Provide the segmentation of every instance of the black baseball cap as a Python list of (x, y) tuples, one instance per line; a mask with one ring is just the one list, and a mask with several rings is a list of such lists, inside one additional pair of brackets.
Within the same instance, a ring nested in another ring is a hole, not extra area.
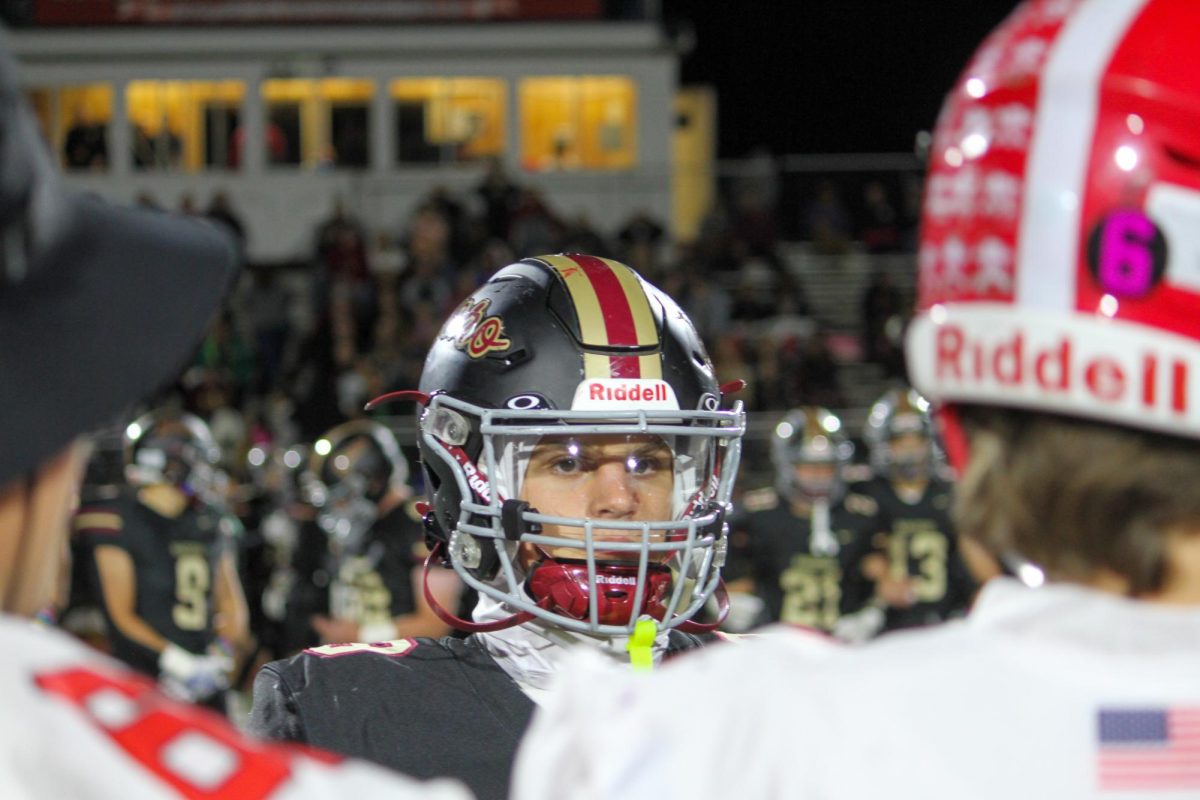
[(175, 376), (200, 340), (238, 268), (237, 251), (230, 231), (204, 220), (112, 205), (93, 197), (70, 193), (60, 182), (17, 83), (15, 67), (0, 38), (0, 487), (41, 464), (78, 436), (111, 422), (113, 417)]

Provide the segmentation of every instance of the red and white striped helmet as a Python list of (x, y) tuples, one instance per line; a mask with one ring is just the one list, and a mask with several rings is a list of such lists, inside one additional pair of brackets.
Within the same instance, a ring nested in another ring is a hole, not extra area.
[(1040, 410), (1200, 438), (1200, 52), (1196, 49), (1200, 4), (1194, 0), (1034, 0), (1019, 7), (980, 47), (947, 99), (936, 127), (927, 182), (919, 257), (918, 315), (908, 331), (907, 348), (911, 382), (938, 403), (973, 403)]

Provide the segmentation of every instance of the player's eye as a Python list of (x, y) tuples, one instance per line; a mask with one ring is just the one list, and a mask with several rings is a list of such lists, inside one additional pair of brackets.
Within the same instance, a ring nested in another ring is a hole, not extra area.
[(584, 467), (582, 460), (575, 456), (565, 454), (554, 458), (549, 461), (548, 467), (551, 472), (555, 474), (564, 475), (574, 474), (580, 472)]
[(626, 466), (628, 473), (636, 475), (646, 475), (655, 473), (667, 468), (668, 460), (661, 455), (656, 453), (643, 453), (639, 454), (631, 454), (626, 460)]

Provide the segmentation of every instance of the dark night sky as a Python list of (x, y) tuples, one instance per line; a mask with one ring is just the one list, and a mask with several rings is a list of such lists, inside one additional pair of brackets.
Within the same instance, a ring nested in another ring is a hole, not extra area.
[(977, 45), (1018, 4), (1014, 0), (670, 0), (662, 0), (665, 20), (690, 20), (696, 46), (682, 61), (681, 82), (713, 84), (718, 90), (719, 157), (744, 157), (754, 146), (765, 145), (773, 154), (911, 151), (917, 131), (931, 128), (942, 100)]

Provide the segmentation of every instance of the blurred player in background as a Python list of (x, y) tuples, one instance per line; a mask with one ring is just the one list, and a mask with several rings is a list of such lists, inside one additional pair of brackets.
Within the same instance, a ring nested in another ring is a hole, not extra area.
[(703, 634), (717, 626), (693, 621), (718, 588), (726, 544), (725, 523), (744, 425), (741, 409), (722, 410), (722, 393), (696, 331), (674, 302), (619, 262), (583, 255), (529, 258), (500, 270), (447, 320), (426, 361), (419, 391), (398, 394), (420, 403), (419, 443), (428, 494), (427, 529), (435, 547), (429, 563), (446, 560), (460, 579), (479, 593), (472, 620), (456, 619), (439, 604), (434, 609), (470, 636), (317, 647), (263, 669), (256, 682), (251, 729), (273, 738), (305, 742), (378, 761), (420, 776), (458, 776), (482, 798), (506, 797), (517, 742), (558, 667), (572, 652), (587, 650), (616, 665), (648, 669), (666, 657), (700, 646)]
[(877, 508), (876, 530), (882, 533), (877, 547), (862, 559), (856, 568), (876, 585), (876, 599), (885, 609), (882, 631), (933, 624), (964, 614), (978, 586), (959, 555), (958, 540), (951, 517), (953, 486), (937, 474), (939, 458), (928, 401), (912, 389), (893, 389), (886, 392), (871, 406), (863, 432), (875, 477), (853, 488), (872, 499)]
[(638, 682), (601, 668), (568, 670), (525, 742), (514, 791), (523, 798), (574, 796), (1000, 798), (1195, 797), (1200, 790), (1196, 732), (1200, 714), (1200, 316), (1195, 256), (1200, 202), (1200, 5), (1192, 0), (1038, 0), (1020, 5), (978, 51), (947, 98), (933, 138), (921, 236), (918, 312), (907, 333), (907, 361), (913, 385), (941, 409), (948, 459), (959, 470), (957, 529), (1020, 575), (989, 580), (965, 620), (892, 634), (857, 648), (822, 646), (798, 632), (783, 630), (736, 647), (711, 648)]
[(825, 408), (809, 406), (790, 411), (775, 426), (772, 438), (772, 458), (777, 475), (776, 488), (747, 493), (739, 512), (731, 520), (731, 555), (727, 574), (730, 592), (739, 595), (734, 607), (747, 603), (746, 595), (761, 598), (761, 611), (755, 623), (783, 622), (832, 633), (843, 615), (858, 610), (871, 591), (865, 579), (847, 568), (858, 564), (856, 554), (871, 543), (874, 504), (868, 498), (849, 494), (842, 472), (853, 456), (853, 446), (846, 436), (840, 419)]
[[(288, 627), (292, 629), (288, 654), (313, 645), (349, 642), (384, 642), (407, 636), (445, 636), (451, 628), (432, 611), (421, 590), (421, 567), (427, 555), (423, 526), (408, 481), (408, 466), (393, 433), (380, 423), (368, 420), (353, 420), (334, 427), (315, 442), (302, 480), (303, 492), (316, 513), (310, 523), (301, 526), (293, 563), (295, 582), (287, 609)], [(431, 573), (431, 590), (444, 607), (456, 607), (460, 585), (454, 573), (442, 570)]]
[(297, 635), (307, 635), (308, 625), (290, 625), (287, 614), (288, 600), (296, 585), (296, 574), (293, 567), (301, 524), (315, 515), (313, 508), (301, 501), (300, 477), (309, 451), (305, 445), (273, 445), (258, 442), (247, 449), (246, 480), (243, 491), (245, 506), (250, 510), (246, 521), (247, 541), (242, 569), (242, 582), (246, 591), (251, 630), (256, 649), (242, 669), (246, 679), (264, 663), (287, 653), (288, 628), (294, 628)]
[(170, 700), (143, 677), (63, 633), (30, 620), (59, 596), (69, 524), (89, 452), (80, 435), (106, 424), (177, 371), (216, 310), (236, 269), (235, 245), (226, 234), (203, 222), (114, 207), (68, 194), (60, 187), (7, 55), (0, 53), (0, 278), (0, 484), (0, 638), (4, 651), (0, 674), (0, 797), (107, 797), (329, 797), (337, 792), (394, 797), (464, 797), (455, 785), (417, 785), (371, 767), (246, 740), (215, 714)]
[(230, 686), (239, 657), (246, 652), (249, 636), (246, 604), (238, 574), (235, 533), (226, 514), (205, 499), (221, 454), (206, 425), (194, 415), (159, 409), (139, 417), (126, 428), (127, 488), (111, 501), (81, 506), (72, 526), (83, 552), (80, 567), (89, 574), (93, 597), (99, 600), (107, 622), (112, 654), (144, 673), (157, 677), (164, 690), (181, 699), (224, 710), (224, 690)]
[[(76, 535), (74, 518), (71, 525), (70, 550), (70, 562), (64, 566), (70, 573), (68, 594), (47, 612), (57, 617), (57, 625), (103, 652), (111, 653), (108, 631), (100, 600), (94, 593), (88, 569), (81, 566), (87, 563), (90, 556), (85, 537)], [(120, 495), (125, 482), (124, 425), (117, 424), (95, 431), (89, 436), (90, 454), (80, 488), (78, 504), (80, 508), (111, 502)]]

